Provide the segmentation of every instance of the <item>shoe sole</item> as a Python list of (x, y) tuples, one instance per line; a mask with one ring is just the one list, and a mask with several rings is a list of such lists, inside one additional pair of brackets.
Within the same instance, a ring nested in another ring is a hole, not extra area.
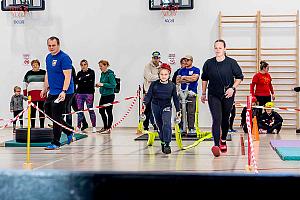
[(227, 153), (227, 148), (224, 150), (220, 149), (221, 153)]
[(59, 150), (61, 148), (54, 148), (56, 149), (48, 148), (44, 148), (44, 150)]
[(219, 157), (220, 155), (220, 148), (217, 146), (213, 146), (211, 149), (212, 152), (215, 157)]

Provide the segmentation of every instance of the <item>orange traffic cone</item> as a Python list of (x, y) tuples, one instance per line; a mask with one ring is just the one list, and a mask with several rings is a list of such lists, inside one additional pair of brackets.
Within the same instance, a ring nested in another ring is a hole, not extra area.
[(257, 121), (257, 117), (255, 115), (252, 121), (253, 124), (252, 129), (252, 134), (254, 141), (259, 141), (259, 134)]

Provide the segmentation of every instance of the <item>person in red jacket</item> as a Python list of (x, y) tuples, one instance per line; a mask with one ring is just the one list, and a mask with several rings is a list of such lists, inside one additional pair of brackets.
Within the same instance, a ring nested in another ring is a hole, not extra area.
[[(275, 101), (275, 96), (272, 84), (272, 79), (269, 73), (268, 74), (269, 69), (269, 65), (267, 62), (263, 61), (261, 61), (260, 64), (260, 71), (253, 76), (251, 86), (250, 84), (250, 89), (251, 95), (256, 97), (258, 102), (259, 102), (259, 106), (264, 106), (267, 102), (271, 102), (271, 100)], [(262, 109), (260, 112), (261, 115), (262, 111)]]

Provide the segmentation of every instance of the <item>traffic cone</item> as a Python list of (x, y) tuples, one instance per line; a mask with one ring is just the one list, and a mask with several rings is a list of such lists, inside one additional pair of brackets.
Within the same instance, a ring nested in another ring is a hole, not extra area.
[(252, 129), (252, 134), (254, 141), (259, 141), (259, 134), (257, 121), (257, 117), (255, 115), (252, 121), (253, 124)]

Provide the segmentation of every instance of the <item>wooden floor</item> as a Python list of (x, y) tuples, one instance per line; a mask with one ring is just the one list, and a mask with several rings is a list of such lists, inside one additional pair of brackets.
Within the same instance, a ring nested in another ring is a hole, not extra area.
[[(33, 170), (57, 169), (60, 170), (85, 171), (134, 171), (173, 172), (179, 172), (208, 173), (212, 172), (233, 173), (246, 173), (245, 166), (247, 163), (247, 156), (241, 155), (240, 138), (240, 133), (232, 133), (233, 140), (228, 143), (228, 152), (215, 159), (210, 150), (213, 142), (209, 141), (200, 143), (196, 148), (184, 151), (179, 151), (174, 140), (171, 144), (172, 148), (172, 154), (168, 155), (161, 154), (160, 142), (155, 142), (155, 145), (147, 148), (146, 141), (133, 141), (137, 136), (134, 129), (126, 128), (119, 129), (115, 129), (111, 135), (104, 135), (88, 133), (89, 137), (64, 146), (59, 151), (46, 151), (39, 147), (31, 148), (31, 161), (33, 165)], [(269, 144), (270, 139), (300, 139), (300, 135), (297, 136), (294, 129), (283, 130), (279, 135), (260, 135), (261, 141), (255, 144), (255, 150), (259, 173), (283, 173), (300, 174), (300, 161), (282, 161)], [(26, 158), (26, 148), (16, 147), (0, 147), (0, 154), (1, 160), (0, 165), (0, 169), (22, 169)], [(0, 131), (0, 142), (2, 143), (13, 138), (10, 128)], [(184, 142), (184, 144), (189, 144), (192, 142)]]

